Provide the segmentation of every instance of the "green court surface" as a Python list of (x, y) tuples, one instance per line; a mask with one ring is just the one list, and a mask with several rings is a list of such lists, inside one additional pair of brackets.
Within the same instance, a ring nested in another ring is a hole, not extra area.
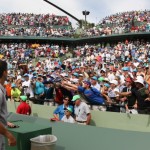
[(149, 149), (149, 144), (150, 134), (148, 133), (142, 132), (128, 131), (114, 129), (110, 129), (106, 128), (89, 126), (75, 125), (64, 123), (52, 123), (52, 133), (57, 136), (58, 139), (56, 147), (56, 150), (134, 150)]

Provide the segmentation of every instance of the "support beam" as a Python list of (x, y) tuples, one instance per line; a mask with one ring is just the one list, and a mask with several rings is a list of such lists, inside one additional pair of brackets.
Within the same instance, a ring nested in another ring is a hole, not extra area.
[(68, 12), (58, 6), (47, 0), (42, 0), (44, 1), (58, 9), (66, 14), (71, 17), (78, 22), (79, 22), (79, 23), (81, 27), (81, 21), (77, 18)]

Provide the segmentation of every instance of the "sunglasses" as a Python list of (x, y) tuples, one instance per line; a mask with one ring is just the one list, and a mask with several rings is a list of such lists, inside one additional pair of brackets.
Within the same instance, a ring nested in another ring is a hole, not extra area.
[(63, 99), (69, 101), (69, 99), (65, 99), (67, 98)]

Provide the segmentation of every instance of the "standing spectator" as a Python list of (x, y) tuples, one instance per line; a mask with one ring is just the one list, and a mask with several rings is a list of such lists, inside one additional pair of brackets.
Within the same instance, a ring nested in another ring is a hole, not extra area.
[[(136, 99), (135, 95), (131, 94), (131, 95), (123, 97), (121, 99), (122, 102), (125, 102), (126, 113), (127, 112), (134, 114), (137, 114), (138, 112), (137, 113)], [(126, 83), (126, 87), (124, 87), (122, 92), (129, 92), (135, 88), (133, 84), (133, 83), (132, 79), (128, 77), (128, 78), (125, 79)]]
[(7, 84), (5, 84), (6, 94), (7, 101), (8, 100), (12, 99), (11, 98), (11, 84), (10, 80), (7, 80)]
[(23, 95), (21, 96), (20, 97), (20, 102), (21, 102), (17, 108), (17, 109), (16, 113), (26, 115), (30, 115), (31, 113), (31, 109), (30, 105), (26, 103), (27, 98), (28, 97)]
[(91, 120), (91, 115), (88, 105), (84, 102), (81, 101), (81, 99), (80, 95), (74, 95), (72, 101), (73, 102), (75, 103), (74, 111), (75, 115), (75, 119), (78, 124), (89, 125)]
[(28, 95), (30, 95), (30, 97), (34, 97), (34, 95), (31, 82), (29, 78), (29, 74), (24, 74), (25, 81), (22, 83), (22, 85), (24, 92), (23, 94)]
[(35, 84), (35, 93), (37, 98), (39, 99), (44, 98), (44, 84), (42, 82), (42, 78), (40, 77), (41, 75), (37, 78), (37, 80)]
[(44, 93), (45, 97), (45, 101), (44, 104), (51, 105), (49, 104), (53, 105), (54, 101), (54, 95), (53, 97), (54, 88), (51, 82), (50, 81), (46, 81), (44, 82), (45, 86), (45, 90)]
[(12, 90), (11, 88), (11, 100), (18, 101), (19, 101), (19, 99), (21, 92), (17, 87), (16, 84), (13, 83), (11, 86)]

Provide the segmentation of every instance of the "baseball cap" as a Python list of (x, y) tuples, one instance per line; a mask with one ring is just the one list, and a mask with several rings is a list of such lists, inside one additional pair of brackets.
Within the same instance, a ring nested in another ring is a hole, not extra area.
[(26, 101), (27, 100), (27, 96), (23, 95), (21, 97), (20, 95), (20, 99), (23, 101)]
[(106, 83), (103, 85), (106, 86), (108, 89), (110, 86), (110, 84)]
[(72, 100), (73, 102), (79, 99), (80, 99), (80, 95), (74, 95)]
[(74, 74), (73, 72), (73, 76), (74, 76), (78, 77), (79, 75), (79, 74), (75, 72)]
[(24, 77), (28, 77), (30, 76), (26, 73), (25, 72)]
[(63, 110), (67, 110), (72, 113), (72, 111), (73, 113), (72, 108), (68, 107)]
[(133, 72), (137, 72), (137, 69), (133, 69)]
[(103, 77), (99, 77), (98, 79), (101, 83), (104, 79)]
[(90, 86), (91, 86), (91, 82), (87, 80), (84, 80), (83, 83), (85, 83), (89, 85)]
[(38, 72), (33, 72), (33, 75), (36, 75), (37, 73)]
[(12, 88), (17, 86), (15, 85), (17, 84), (12, 83), (11, 86)]
[(129, 68), (127, 67), (123, 67), (122, 70), (125, 71), (129, 71)]
[(126, 78), (125, 81), (128, 82), (132, 83), (132, 82), (131, 78)]
[(97, 81), (98, 80), (96, 76), (92, 76), (94, 77), (90, 78)]
[(99, 71), (102, 72), (100, 71), (106, 72), (106, 68), (105, 70), (104, 68)]
[(79, 77), (83, 77), (83, 74), (79, 74)]

